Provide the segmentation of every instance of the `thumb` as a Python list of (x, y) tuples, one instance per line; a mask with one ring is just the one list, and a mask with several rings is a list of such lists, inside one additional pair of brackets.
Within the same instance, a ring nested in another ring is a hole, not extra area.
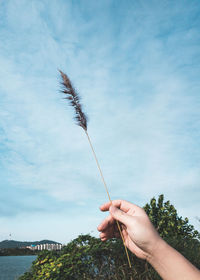
[(128, 226), (130, 223), (130, 221), (131, 217), (127, 214), (121, 210), (116, 207), (112, 205), (111, 205), (109, 209), (111, 216), (116, 220), (117, 220), (122, 223), (128, 227)]

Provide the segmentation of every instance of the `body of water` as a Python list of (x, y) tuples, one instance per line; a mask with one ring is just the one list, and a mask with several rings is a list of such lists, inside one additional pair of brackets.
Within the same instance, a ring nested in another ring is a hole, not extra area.
[(25, 272), (31, 267), (31, 263), (35, 260), (37, 256), (33, 255), (35, 256), (0, 256), (0, 280), (17, 280), (19, 276), (23, 274)]

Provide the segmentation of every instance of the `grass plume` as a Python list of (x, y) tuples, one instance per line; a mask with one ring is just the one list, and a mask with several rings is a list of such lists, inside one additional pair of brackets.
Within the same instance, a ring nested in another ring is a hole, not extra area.
[(87, 117), (83, 111), (82, 112), (82, 107), (80, 102), (80, 98), (78, 94), (75, 90), (70, 80), (67, 75), (60, 70), (58, 71), (60, 72), (62, 79), (62, 87), (63, 85), (62, 92), (66, 95), (65, 99), (69, 100), (70, 105), (74, 107), (75, 111), (75, 119), (78, 125), (82, 127), (83, 129), (87, 131)]
[[(80, 105), (80, 100), (79, 96), (73, 87), (71, 82), (67, 75), (60, 70), (58, 71), (60, 72), (62, 79), (62, 83), (63, 87), (62, 92), (67, 95), (65, 99), (69, 100), (70, 105), (75, 108), (75, 119), (77, 122), (77, 124), (83, 128), (85, 132), (91, 148), (93, 154), (98, 168), (104, 185), (106, 191), (110, 202), (112, 203), (108, 189), (99, 163), (95, 152), (92, 144), (91, 140), (87, 131), (87, 118), (85, 114), (84, 112), (83, 114), (81, 103)], [(129, 266), (131, 269), (131, 264), (128, 252), (122, 232), (120, 225), (118, 221), (116, 221), (117, 226), (121, 236), (125, 250), (127, 257)]]

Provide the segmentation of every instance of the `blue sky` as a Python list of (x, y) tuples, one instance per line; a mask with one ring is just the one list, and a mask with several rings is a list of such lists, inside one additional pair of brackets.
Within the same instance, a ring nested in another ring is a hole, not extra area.
[(200, 5), (200, 1), (132, 1), (106, 0), (98, 1), (86, 0), (78, 1), (0, 0), (0, 178), (0, 240), (7, 239), (11, 233), (14, 240), (39, 240), (47, 238), (66, 243), (81, 233), (98, 234), (96, 228), (105, 215), (100, 212), (98, 206), (108, 200), (83, 130), (73, 123), (73, 112), (62, 98), (60, 91), (58, 68), (68, 74), (82, 98), (83, 106), (89, 117), (88, 130), (97, 153), (112, 199), (120, 198), (128, 200), (142, 206), (153, 197), (163, 193), (175, 206), (182, 217), (189, 216), (190, 222), (200, 229), (200, 225), (195, 217), (199, 215), (200, 185), (200, 151), (199, 147), (200, 127)]

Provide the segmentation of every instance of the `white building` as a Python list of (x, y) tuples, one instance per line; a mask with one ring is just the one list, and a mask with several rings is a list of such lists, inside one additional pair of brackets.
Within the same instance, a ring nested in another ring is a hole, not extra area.
[(40, 250), (38, 251), (46, 250), (50, 250), (48, 251), (55, 250), (61, 250), (64, 245), (60, 244), (37, 244), (39, 245), (34, 245), (26, 246), (26, 248), (33, 250)]

